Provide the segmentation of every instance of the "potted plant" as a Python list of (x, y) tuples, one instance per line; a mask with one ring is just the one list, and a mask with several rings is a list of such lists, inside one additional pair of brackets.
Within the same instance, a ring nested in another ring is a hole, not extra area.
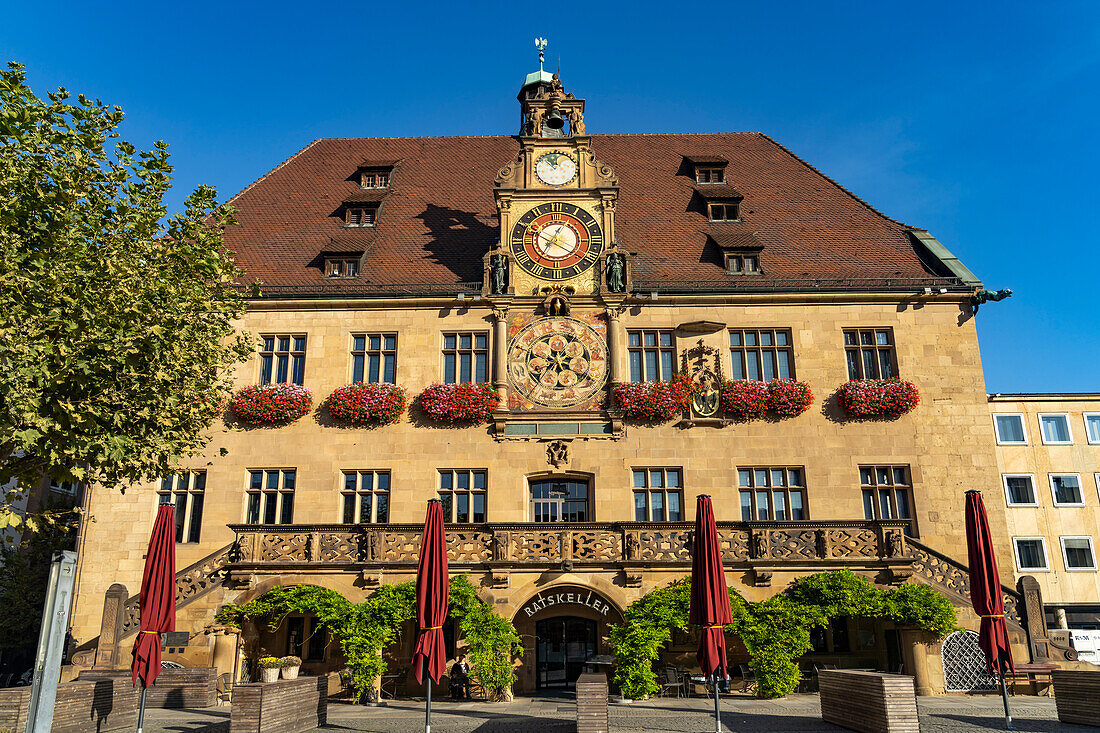
[(273, 682), (279, 679), (280, 671), (282, 667), (282, 661), (280, 658), (268, 656), (270, 657), (263, 657), (259, 659), (259, 664), (261, 675), (261, 683)]
[(298, 657), (294, 656), (287, 656), (280, 659), (281, 665), (282, 678), (290, 680), (297, 679), (302, 660)]
[(873, 418), (894, 418), (907, 413), (916, 407), (920, 401), (919, 391), (913, 383), (896, 377), (889, 379), (875, 379), (853, 380), (841, 385), (837, 392), (837, 401), (840, 407), (849, 417), (858, 419)]
[(691, 386), (685, 377), (680, 376), (668, 381), (629, 382), (615, 385), (613, 393), (616, 405), (627, 419), (645, 422), (664, 422), (684, 413), (691, 395)]
[(407, 394), (404, 387), (386, 383), (360, 383), (347, 384), (336, 389), (327, 400), (328, 411), (333, 418), (354, 425), (387, 424), (396, 422), (404, 412), (407, 406)]
[(498, 395), (491, 385), (480, 383), (436, 384), (429, 385), (419, 396), (419, 407), (430, 420), (446, 424), (472, 424), (488, 419), (498, 406)]
[(256, 385), (245, 387), (237, 392), (230, 404), (233, 415), (241, 422), (257, 425), (270, 425), (285, 424), (295, 421), (307, 413), (312, 405), (312, 394), (309, 389), (300, 384), (281, 384)]

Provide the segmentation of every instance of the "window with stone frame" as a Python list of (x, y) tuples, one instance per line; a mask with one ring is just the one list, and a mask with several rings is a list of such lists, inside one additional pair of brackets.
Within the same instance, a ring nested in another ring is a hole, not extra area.
[(628, 354), (631, 382), (666, 381), (670, 380), (676, 375), (676, 349), (674, 332), (670, 330), (629, 330), (628, 335)]
[(440, 469), (439, 474), (439, 487), (438, 494), (443, 506), (444, 523), (485, 523), (486, 516), (487, 472), (483, 470), (459, 469)]
[(487, 332), (448, 332), (443, 334), (443, 381), (448, 384), (461, 383), (486, 383), (489, 379), (489, 337)]
[(260, 353), (260, 384), (287, 383), (302, 384), (304, 379), (304, 365), (307, 337), (303, 334), (272, 334), (261, 336), (262, 342)]
[(390, 471), (350, 470), (343, 472), (342, 503), (342, 520), (344, 524), (365, 523), (376, 523), (383, 524), (389, 522), (390, 492)]
[(632, 470), (633, 479), (634, 521), (673, 522), (683, 521), (683, 489), (681, 468), (651, 468), (636, 468)]
[(891, 465), (893, 466), (860, 466), (859, 471), (865, 520), (906, 520), (905, 533), (911, 537), (917, 537), (914, 516), (911, 475), (909, 466)]
[(352, 335), (352, 382), (385, 383), (394, 384), (396, 377), (397, 333), (361, 333)]
[(791, 329), (759, 328), (757, 329), (729, 329), (729, 335), (731, 362), (731, 379), (738, 380), (742, 379), (768, 381), (778, 378), (782, 379), (795, 378)]
[(158, 504), (174, 506), (175, 529), (175, 542), (180, 543), (196, 543), (200, 541), (202, 518), (205, 494), (206, 471), (186, 471), (176, 475), (164, 477), (158, 490)]
[(258, 469), (250, 471), (249, 485), (246, 491), (246, 524), (261, 525), (293, 524), (296, 469)]
[(893, 334), (891, 328), (855, 328), (843, 330), (849, 380), (866, 379), (888, 379), (898, 376)]
[(800, 521), (809, 519), (806, 500), (805, 472), (803, 467), (738, 467), (738, 480), (742, 521)]

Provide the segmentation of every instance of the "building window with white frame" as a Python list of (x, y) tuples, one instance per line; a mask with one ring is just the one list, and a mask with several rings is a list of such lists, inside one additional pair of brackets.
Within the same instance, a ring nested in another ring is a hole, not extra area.
[(250, 479), (247, 496), (246, 523), (268, 525), (293, 523), (294, 495), (296, 480), (296, 469), (265, 469), (250, 471)]
[(1007, 506), (1028, 506), (1033, 507), (1038, 506), (1034, 485), (1034, 477), (1030, 474), (1002, 474)]
[(1083, 417), (1085, 424), (1087, 440), (1089, 444), (1100, 444), (1100, 413), (1085, 413)]
[(998, 445), (1027, 445), (1027, 440), (1023, 415), (1018, 413), (1014, 414), (995, 414), (994, 419), (996, 436)]
[(772, 467), (738, 467), (738, 480), (742, 521), (800, 521), (808, 518), (806, 508), (804, 474), (804, 468)]
[(1022, 572), (1044, 572), (1049, 571), (1046, 554), (1045, 541), (1043, 537), (1012, 537), (1018, 570)]
[(345, 471), (343, 475), (342, 504), (342, 520), (344, 524), (363, 523), (387, 523), (389, 519), (390, 475), (389, 471), (377, 471), (362, 470), (358, 471)]
[(1060, 540), (1061, 547), (1066, 570), (1071, 572), (1088, 571), (1095, 572), (1097, 569), (1092, 538), (1088, 536), (1062, 536)]
[(200, 541), (201, 522), (203, 511), (206, 476), (206, 471), (190, 471), (163, 478), (158, 492), (159, 504), (175, 506), (175, 542), (180, 543), (196, 543)]
[(1050, 445), (1067, 445), (1072, 444), (1072, 435), (1067, 414), (1038, 414), (1043, 443)]
[(1084, 506), (1084, 500), (1080, 482), (1080, 476), (1076, 474), (1049, 474), (1050, 485), (1055, 506)]
[(680, 468), (633, 468), (633, 485), (635, 512), (635, 521), (674, 522), (683, 521), (683, 510), (682, 473)]

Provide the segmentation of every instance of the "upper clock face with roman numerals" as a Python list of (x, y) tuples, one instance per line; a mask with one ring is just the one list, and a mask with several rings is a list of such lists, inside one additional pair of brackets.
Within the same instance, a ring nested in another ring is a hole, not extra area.
[(563, 280), (573, 278), (594, 267), (604, 246), (603, 233), (598, 222), (589, 212), (575, 205), (563, 202), (547, 202), (539, 205), (526, 212), (513, 227), (510, 246), (516, 264), (531, 275), (548, 280)]

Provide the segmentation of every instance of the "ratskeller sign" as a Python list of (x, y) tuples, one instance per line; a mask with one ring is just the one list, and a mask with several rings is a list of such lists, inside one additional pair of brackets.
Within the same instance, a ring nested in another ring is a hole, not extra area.
[(610, 603), (598, 593), (590, 589), (574, 588), (566, 588), (540, 592), (523, 606), (521, 611), (527, 617), (531, 617), (540, 611), (550, 607), (565, 606), (578, 606), (587, 607), (598, 613), (606, 616), (611, 609)]

